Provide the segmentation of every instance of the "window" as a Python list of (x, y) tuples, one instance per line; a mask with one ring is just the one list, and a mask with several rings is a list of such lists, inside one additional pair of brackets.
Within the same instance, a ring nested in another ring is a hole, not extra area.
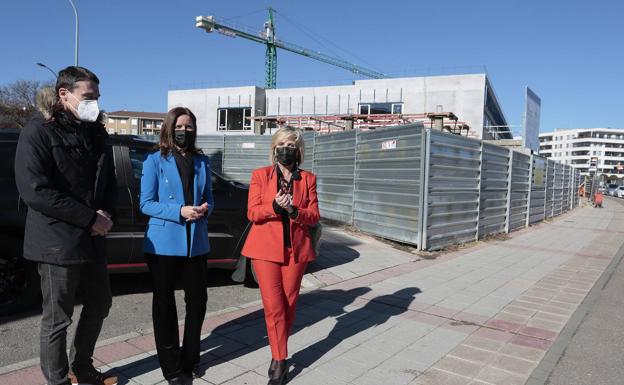
[(134, 181), (138, 184), (140, 184), (142, 173), (143, 163), (146, 158), (148, 151), (138, 148), (129, 148), (129, 154), (132, 172), (132, 176)]
[(361, 103), (359, 106), (359, 113), (364, 115), (387, 114), (402, 114), (403, 103)]
[(7, 183), (7, 185), (14, 182), (9, 182), (14, 176), (14, 160), (16, 148), (15, 144), (7, 141), (7, 142), (0, 143), (0, 155), (4, 162), (0, 162), (0, 178), (3, 184)]
[(131, 123), (134, 127), (135, 126), (138, 124), (138, 119), (134, 118), (132, 120), (131, 118)]
[(110, 118), (109, 117), (108, 122), (109, 124), (113, 124), (115, 122), (114, 119)]
[(251, 107), (243, 107), (241, 108), (221, 108), (217, 110), (218, 124), (218, 130), (225, 130), (229, 131), (236, 130), (251, 130)]
[(127, 124), (127, 120), (126, 119), (122, 119), (121, 121), (120, 119), (120, 124), (125, 124), (123, 125)]

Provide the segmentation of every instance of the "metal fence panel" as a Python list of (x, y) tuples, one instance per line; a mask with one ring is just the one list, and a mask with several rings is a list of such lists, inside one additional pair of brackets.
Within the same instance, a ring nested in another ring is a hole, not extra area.
[(315, 139), (316, 135), (314, 131), (307, 131), (303, 133), (304, 147), (305, 145), (304, 156), (304, 162), (299, 166), (301, 169), (313, 172), (314, 147), (315, 143)]
[(360, 230), (389, 239), (414, 244), (420, 244), (421, 182), (423, 161), (424, 128), (421, 123), (369, 131), (361, 131), (357, 133), (354, 199), (353, 208), (353, 224)]
[(559, 163), (555, 163), (554, 177), (553, 198), (553, 216), (557, 216), (562, 214), (563, 210), (563, 181), (564, 177), (563, 172), (563, 165)]
[(571, 189), (570, 185), (571, 181), (571, 167), (567, 165), (563, 165), (563, 189), (562, 208), (562, 212), (567, 212), (570, 208), (570, 203), (571, 195), (570, 193)]
[(580, 198), (579, 195), (579, 191), (582, 180), (581, 176), (580, 171), (575, 169), (575, 187), (573, 192), (574, 200), (573, 205), (575, 208), (578, 207)]
[(482, 155), (480, 191), (479, 218), (479, 239), (491, 234), (501, 233), (505, 231), (507, 216), (507, 204), (509, 169), (509, 163), (510, 151), (506, 148), (483, 142), (482, 147)]
[(425, 178), (425, 200), (423, 220), (423, 248), (436, 250), (448, 245), (461, 243), (477, 239), (478, 233), (480, 181), (481, 145), (480, 141), (437, 131), (428, 131), (426, 159), (425, 165), (428, 169)]
[(223, 164), (224, 140), (224, 135), (198, 135), (196, 143), (197, 147), (201, 149), (205, 155), (207, 155), (210, 159), (211, 169), (219, 174), (223, 175)]
[(353, 205), (356, 135), (356, 130), (347, 131), (323, 135), (317, 135), (315, 140), (313, 162), (313, 171), (317, 177), (317, 190), (321, 217), (351, 224), (353, 216)]
[(529, 206), (530, 179), (531, 177), (531, 156), (518, 152), (514, 151), (512, 157), (511, 194), (510, 202), (509, 225), (509, 232), (526, 226)]
[(532, 177), (530, 207), (529, 224), (533, 224), (544, 220), (545, 216), (546, 183), (546, 172), (547, 162), (546, 158), (533, 155), (532, 160)]
[(244, 183), (249, 183), (252, 171), (257, 168), (263, 167), (270, 164), (269, 156), (270, 150), (271, 136), (267, 135), (248, 135), (242, 136), (226, 135), (224, 138), (225, 147), (223, 155), (223, 173), (225, 177)]
[(554, 182), (555, 164), (554, 160), (547, 160), (546, 177), (546, 195), (545, 212), (545, 216), (547, 219), (552, 217), (553, 215), (554, 201), (553, 203), (554, 193)]

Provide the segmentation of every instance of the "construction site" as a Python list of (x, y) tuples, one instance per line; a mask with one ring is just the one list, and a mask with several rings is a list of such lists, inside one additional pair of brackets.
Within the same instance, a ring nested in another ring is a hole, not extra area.
[[(260, 31), (223, 21), (213, 16), (197, 16), (196, 27), (208, 33), (216, 32), (229, 37), (237, 37), (266, 45), (264, 88), (256, 85), (221, 88), (176, 89), (168, 91), (168, 107), (185, 106), (193, 110), (198, 120), (198, 133), (202, 135), (217, 134), (270, 134), (279, 127), (288, 126), (321, 133), (327, 133), (355, 129), (371, 129), (415, 123), (458, 135), (487, 140), (512, 140), (513, 136), (487, 73), (408, 77), (393, 78), (381, 72), (366, 68), (326, 54), (277, 39), (275, 35), (275, 10), (269, 8), (267, 20)], [(277, 53), (278, 49), (304, 56), (333, 66), (337, 66), (367, 79), (354, 80), (352, 84), (315, 87), (277, 88)]]

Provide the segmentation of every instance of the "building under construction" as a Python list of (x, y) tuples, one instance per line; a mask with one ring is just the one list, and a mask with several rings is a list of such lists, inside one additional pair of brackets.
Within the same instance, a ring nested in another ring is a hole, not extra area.
[(357, 80), (351, 85), (269, 89), (255, 86), (180, 90), (168, 91), (168, 108), (185, 105), (197, 115), (199, 134), (271, 133), (275, 128), (286, 125), (308, 130), (328, 132), (350, 129), (370, 129), (413, 122), (422, 122), (428, 126), (479, 139), (510, 139), (511, 135), (507, 129), (499, 131), (495, 127), (507, 127), (507, 123), (490, 82), (485, 74), (375, 79)]

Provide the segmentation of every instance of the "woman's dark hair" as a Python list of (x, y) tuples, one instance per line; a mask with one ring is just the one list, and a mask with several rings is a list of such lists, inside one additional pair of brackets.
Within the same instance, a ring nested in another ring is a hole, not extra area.
[(69, 66), (58, 72), (55, 88), (55, 104), (54, 111), (60, 111), (63, 109), (58, 96), (60, 88), (68, 89), (71, 93), (76, 87), (76, 83), (79, 81), (92, 81), (99, 85), (100, 82), (97, 76), (91, 71), (86, 68), (77, 66)]
[(166, 116), (160, 132), (160, 138), (158, 146), (163, 157), (166, 157), (175, 147), (174, 140), (174, 134), (176, 122), (179, 117), (183, 115), (187, 115), (191, 118), (193, 126), (195, 129), (195, 140), (191, 143), (186, 151), (192, 154), (202, 154), (203, 152), (195, 146), (197, 131), (196, 117), (191, 110), (185, 107), (177, 107), (170, 109)]

